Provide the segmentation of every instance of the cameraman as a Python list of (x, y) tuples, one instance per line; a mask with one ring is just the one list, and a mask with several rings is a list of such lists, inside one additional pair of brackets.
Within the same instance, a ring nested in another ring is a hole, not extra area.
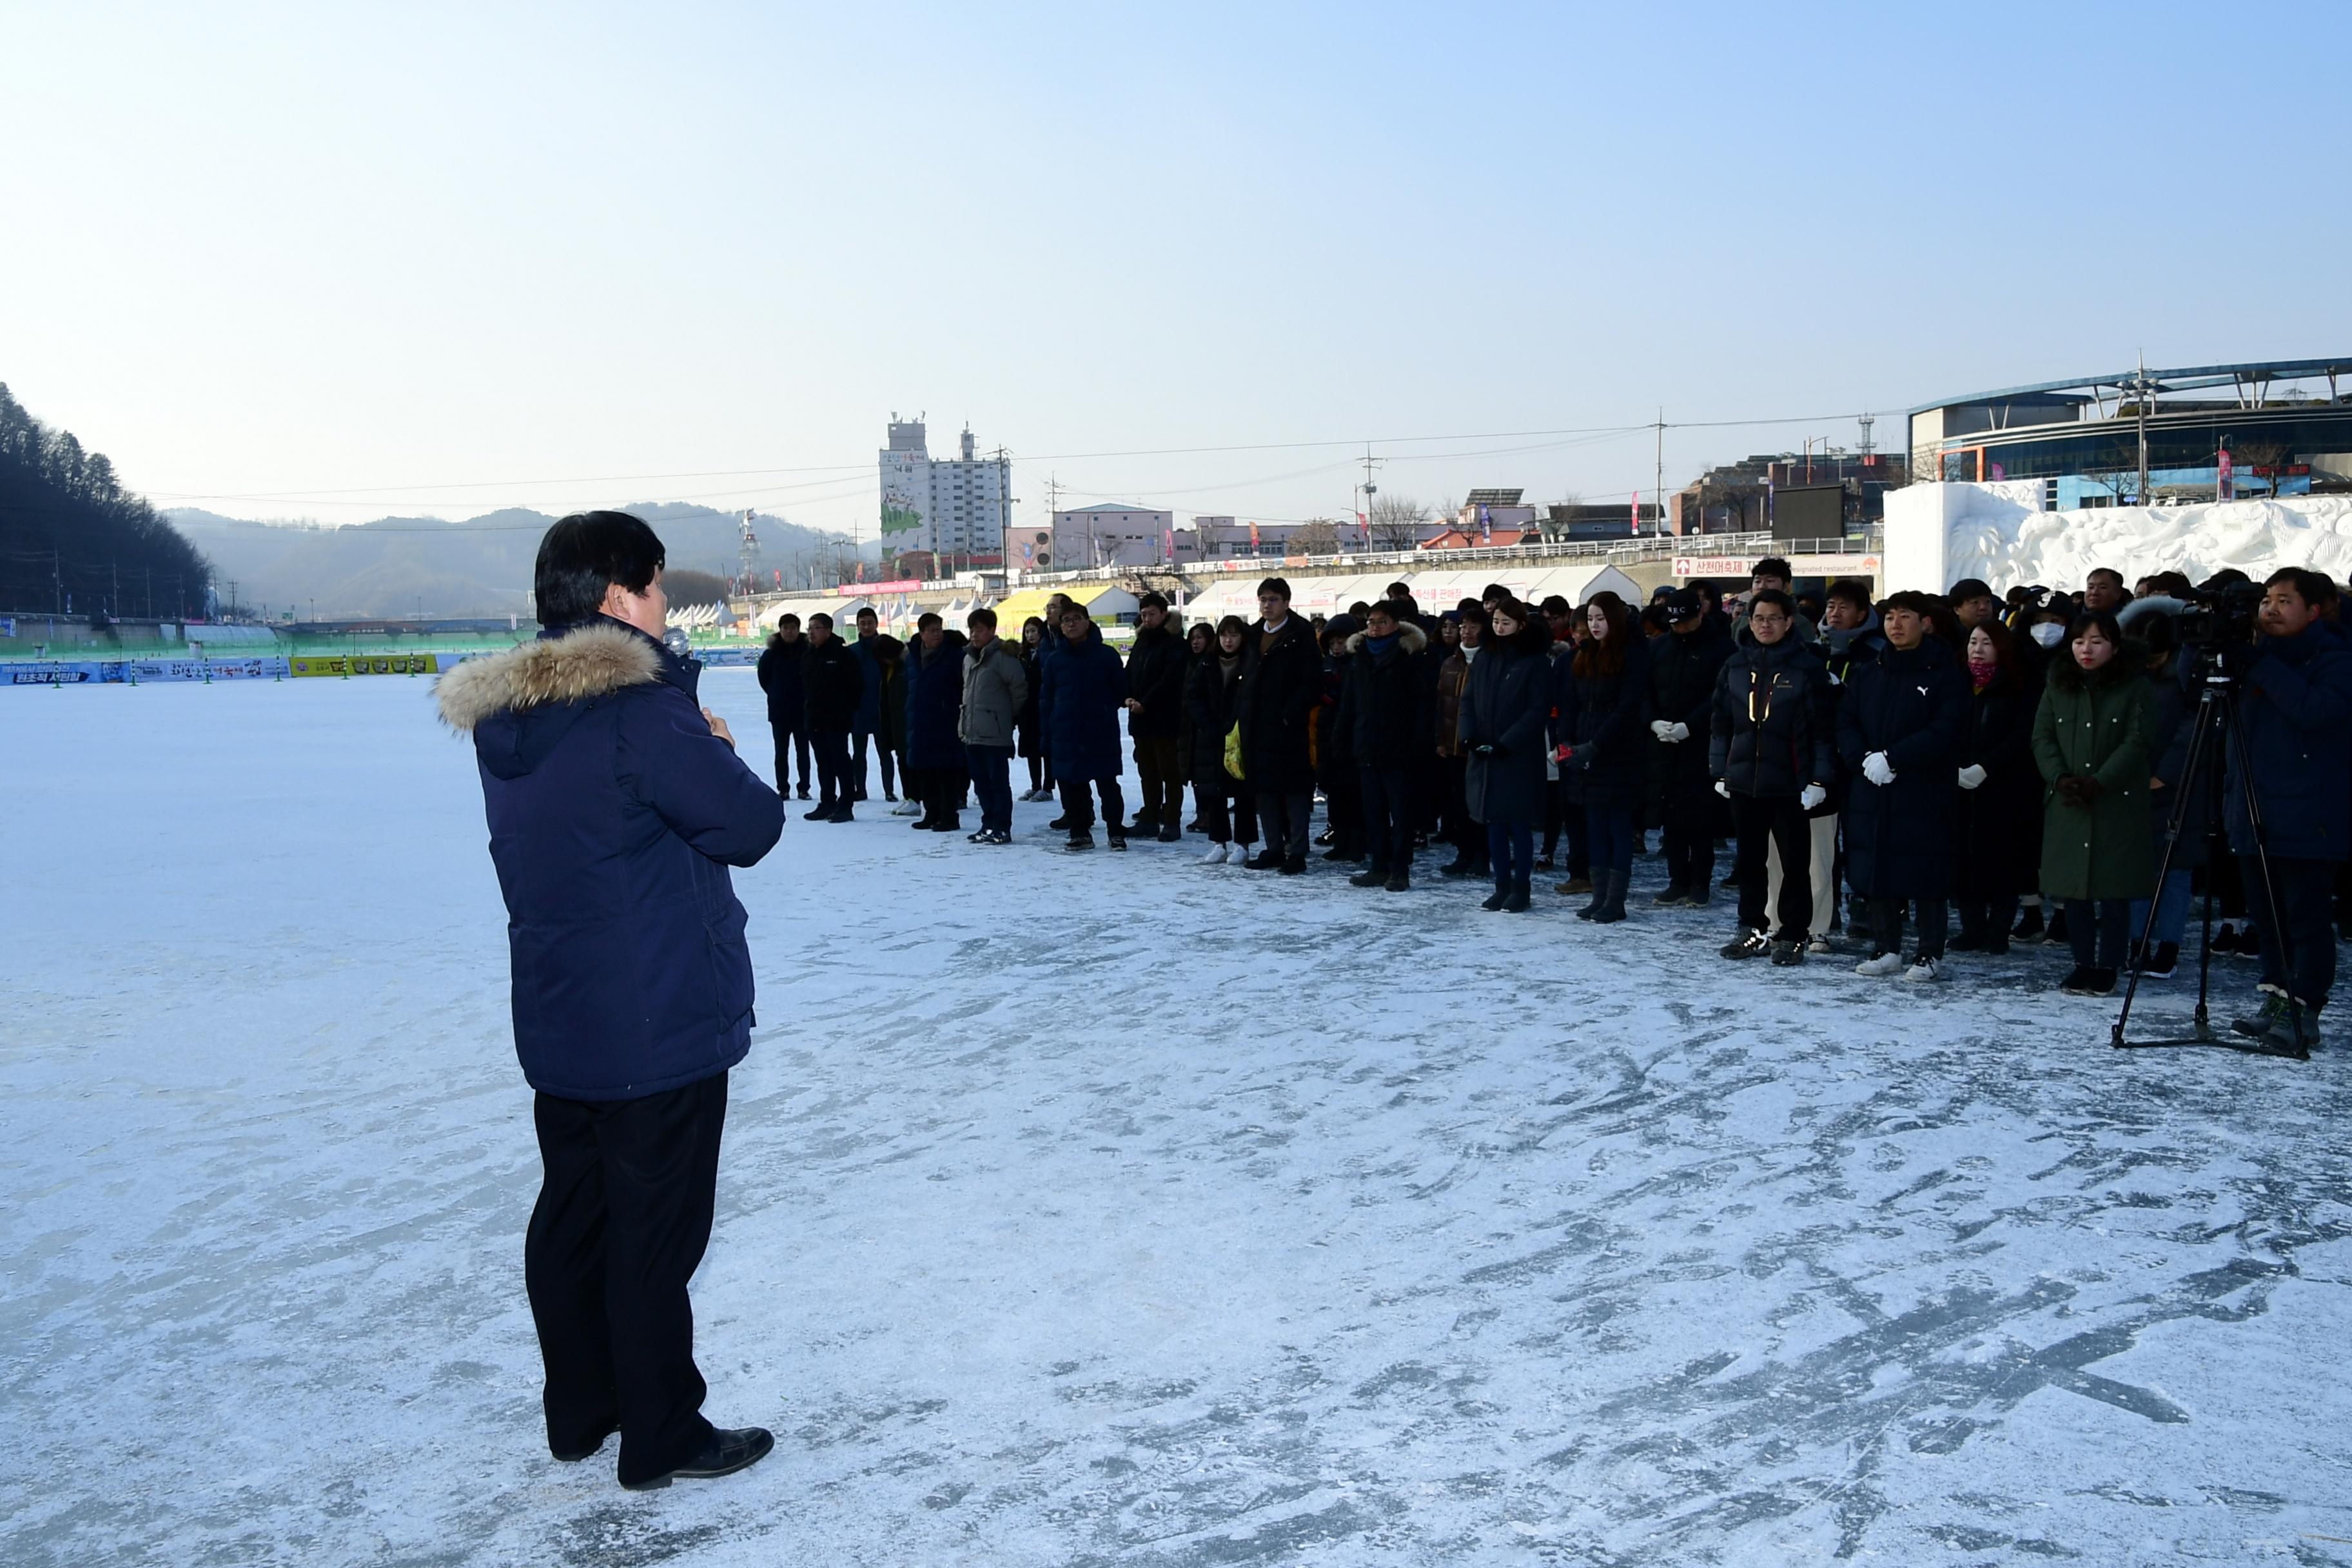
[[(2332, 919), (2333, 887), (2340, 865), (2352, 851), (2352, 647), (2328, 617), (2337, 602), (2337, 588), (2325, 573), (2284, 567), (2266, 579), (2251, 653), (2246, 657), (2241, 704), (2243, 770), (2231, 755), (2224, 810), (2231, 849), (2242, 860), (2252, 921), (2261, 931), (2263, 1009), (2232, 1027), (2278, 1050), (2307, 1051), (2317, 1039), (2317, 1016), (2326, 1005), (2335, 974), (2336, 934)], [(2249, 772), (2259, 782), (2259, 804), (2280, 930), (2274, 930), (2248, 807)]]

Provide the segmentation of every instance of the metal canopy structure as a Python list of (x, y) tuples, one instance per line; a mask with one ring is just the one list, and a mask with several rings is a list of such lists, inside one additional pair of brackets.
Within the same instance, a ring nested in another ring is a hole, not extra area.
[(1523, 488), (1487, 488), (1470, 489), (1465, 505), (1473, 506), (1494, 506), (1513, 507), (1520, 505), (1525, 492)]
[(2021, 385), (1930, 402), (1909, 409), (1912, 416), (1948, 408), (2004, 402), (2048, 395), (2072, 395), (2074, 402), (2099, 402), (2143, 392), (2149, 395), (2224, 386), (2235, 387), (2241, 403), (2249, 408), (2265, 406), (2269, 387), (2276, 382), (2326, 379), (2331, 401), (2338, 397), (2338, 378), (2352, 377), (2352, 357), (2261, 362), (2163, 369), (2132, 369), (2116, 374)]

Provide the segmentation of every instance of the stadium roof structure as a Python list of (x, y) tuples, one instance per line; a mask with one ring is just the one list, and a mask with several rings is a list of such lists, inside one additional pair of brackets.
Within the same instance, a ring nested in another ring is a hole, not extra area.
[(2248, 407), (2263, 407), (2271, 384), (2324, 378), (2329, 382), (2331, 401), (2337, 397), (2337, 377), (2352, 377), (2352, 355), (2324, 359), (2284, 360), (2163, 369), (2137, 368), (2120, 373), (2016, 386), (1926, 403), (1906, 411), (1914, 416), (1948, 408), (2036, 397), (2080, 402), (2103, 401), (2110, 393), (2119, 396), (2143, 392), (2153, 395), (2231, 385)]

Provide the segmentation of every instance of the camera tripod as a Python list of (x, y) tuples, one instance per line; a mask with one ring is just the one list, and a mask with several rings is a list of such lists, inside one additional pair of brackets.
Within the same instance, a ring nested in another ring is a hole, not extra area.
[[(2112, 1028), (2110, 1046), (2119, 1049), (2188, 1047), (2205, 1047), (2308, 1060), (2309, 1052), (2299, 1042), (2285, 1050), (2254, 1038), (2215, 1033), (2210, 1023), (2209, 1007), (2216, 856), (2229, 853), (2224, 821), (2224, 749), (2249, 784), (2244, 795), (2266, 921), (2261, 938), (2265, 942), (2284, 942), (2284, 928), (2267, 851), (2265, 828), (2245, 749), (2238, 679), (2224, 668), (2219, 648), (2199, 649), (2199, 699), (2184, 768), (2168, 826), (2155, 890), (2132, 954), (2124, 1001)], [(2127, 1041), (2126, 1030), (2160, 908), (2162, 892), (2200, 782), (2207, 791), (2208, 874), (2202, 901), (2198, 997), (2189, 1037)], [(2290, 997), (2291, 1018), (2300, 1021), (2304, 1004)]]

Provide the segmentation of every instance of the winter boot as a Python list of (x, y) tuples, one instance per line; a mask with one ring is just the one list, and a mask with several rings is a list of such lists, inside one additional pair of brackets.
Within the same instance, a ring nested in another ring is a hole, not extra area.
[(1509, 893), (1501, 907), (1503, 912), (1527, 912), (1531, 904), (1531, 883), (1527, 880), (1515, 880), (1512, 884)]
[(2288, 1010), (2285, 995), (2273, 988), (2266, 986), (2262, 987), (2263, 1000), (2258, 1012), (2252, 1016), (2235, 1019), (2230, 1024), (2232, 1032), (2245, 1037), (2261, 1039), (2268, 1036), (2278, 1022), (2286, 1016)]
[(1409, 891), (1411, 888), (1410, 870), (1401, 868), (1391, 872), (1384, 885), (1386, 890), (1391, 892), (1402, 892)]
[(1592, 894), (1595, 889), (1595, 882), (1590, 876), (1572, 876), (1568, 879), (1556, 885), (1555, 891), (1564, 897)]
[(1652, 904), (1658, 908), (1673, 908), (1685, 906), (1691, 902), (1688, 889), (1679, 881), (1670, 881), (1668, 885), (1652, 899)]
[(1389, 876), (1383, 869), (1369, 868), (1364, 871), (1354, 874), (1348, 879), (1349, 884), (1353, 887), (1368, 889), (1384, 887)]
[(1603, 896), (1591, 918), (1596, 924), (1621, 922), (1628, 918), (1624, 902), (1630, 882), (1630, 870), (1611, 870), (1601, 874)]
[(1719, 956), (1728, 960), (1742, 960), (1763, 955), (1771, 951), (1773, 945), (1764, 931), (1752, 930), (1746, 931), (1719, 950)]
[(1128, 838), (1126, 833), (1113, 826), (1108, 832), (1108, 846), (1110, 850), (1123, 852), (1128, 849)]
[(2143, 968), (2144, 978), (2153, 979), (2172, 979), (2177, 972), (2179, 953), (2179, 943), (2166, 942), (2158, 943)]
[(2316, 1009), (2307, 1007), (2289, 998), (2281, 1016), (2260, 1043), (2264, 1049), (2275, 1054), (2307, 1060), (2311, 1050), (2318, 1043), (2318, 1013)]
[(1958, 932), (1948, 944), (1948, 952), (1983, 952), (1988, 945), (1987, 924), (1983, 905), (1963, 900), (1958, 907)]
[(1094, 847), (1094, 839), (1090, 828), (1083, 826), (1070, 828), (1066, 847), (1068, 851), (1075, 852), (1091, 850)]
[(1157, 836), (1157, 841), (1163, 843), (1180, 843), (1183, 835), (1172, 823), (1161, 827)]
[(2045, 929), (2042, 912), (2040, 904), (2026, 906), (2016, 926), (2009, 935), (2011, 942), (2032, 942), (2040, 941)]
[(1046, 826), (1048, 831), (1066, 831), (1071, 827), (1071, 822), (1068, 815), (1066, 812), (1052, 820)]
[(1296, 876), (1304, 874), (1307, 868), (1306, 853), (1302, 852), (1293, 855), (1286, 855), (1281, 859), (1277, 868), (1279, 875)]
[(1283, 855), (1279, 848), (1270, 843), (1256, 855), (1249, 857), (1242, 862), (1245, 868), (1255, 870), (1270, 870), (1278, 868), (1283, 862)]
[(2105, 996), (2113, 994), (2116, 972), (2092, 965), (2076, 964), (2061, 983), (2061, 991), (2068, 994), (2090, 996)]
[(1470, 874), (1473, 867), (1472, 857), (1467, 849), (1457, 849), (1454, 858), (1439, 868), (1441, 875), (1449, 878), (1461, 878)]
[(1508, 885), (1497, 883), (1492, 894), (1481, 902), (1480, 909), (1491, 912), (1502, 911), (1511, 895)]

